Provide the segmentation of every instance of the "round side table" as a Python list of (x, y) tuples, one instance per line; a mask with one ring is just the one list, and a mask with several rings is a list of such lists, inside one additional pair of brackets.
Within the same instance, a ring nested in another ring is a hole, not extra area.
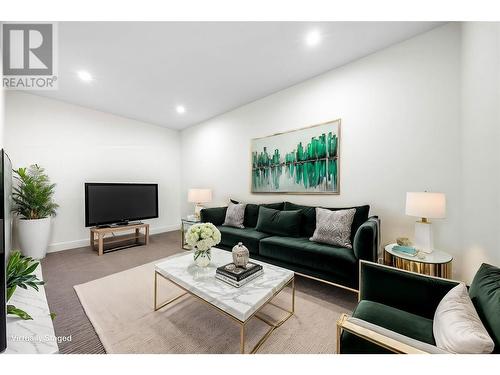
[(414, 256), (409, 255), (394, 251), (393, 251), (392, 247), (398, 244), (388, 244), (384, 250), (384, 264), (401, 269), (437, 277), (446, 278), (452, 278), (452, 263), (453, 257), (449, 254), (440, 250), (434, 250), (430, 254), (420, 251)]

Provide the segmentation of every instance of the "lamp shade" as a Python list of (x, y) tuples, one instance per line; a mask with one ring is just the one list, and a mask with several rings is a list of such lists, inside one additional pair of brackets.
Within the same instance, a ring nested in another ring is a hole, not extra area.
[(212, 190), (210, 189), (189, 189), (188, 194), (188, 202), (195, 203), (204, 203), (211, 202), (212, 198)]
[(445, 218), (446, 208), (446, 199), (445, 194), (441, 193), (427, 192), (407, 192), (406, 199), (406, 215), (424, 218)]

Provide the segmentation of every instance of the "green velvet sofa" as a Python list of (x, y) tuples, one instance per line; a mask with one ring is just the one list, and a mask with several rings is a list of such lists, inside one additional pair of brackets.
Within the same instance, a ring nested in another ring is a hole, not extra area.
[[(433, 335), (433, 317), (439, 302), (459, 282), (419, 274), (369, 262), (360, 262), (360, 279), (359, 302), (351, 317), (344, 314), (337, 323), (337, 352), (343, 354), (420, 353), (444, 353), (436, 347)], [(495, 344), (494, 353), (500, 353), (500, 268), (484, 263), (477, 272), (469, 288), (469, 294), (482, 322)]]
[[(217, 226), (221, 233), (222, 239), (218, 247), (229, 251), (240, 241), (249, 249), (251, 258), (260, 260), (292, 270), (299, 274), (324, 281), (357, 292), (359, 279), (358, 274), (360, 259), (376, 261), (377, 257), (379, 236), (379, 221), (377, 217), (369, 217), (369, 205), (354, 207), (356, 211), (351, 230), (351, 237), (352, 249), (339, 247), (313, 242), (309, 240), (315, 230), (316, 220), (315, 207), (299, 205), (288, 202), (281, 202), (268, 204), (246, 204), (244, 222), (245, 229), (223, 226), (225, 218), (227, 207), (203, 208), (200, 213), (202, 222), (210, 222)], [(281, 211), (300, 211), (300, 222), (290, 235), (283, 236), (267, 233), (265, 228), (256, 231), (260, 207), (270, 208)], [(329, 208), (334, 211), (342, 208)]]

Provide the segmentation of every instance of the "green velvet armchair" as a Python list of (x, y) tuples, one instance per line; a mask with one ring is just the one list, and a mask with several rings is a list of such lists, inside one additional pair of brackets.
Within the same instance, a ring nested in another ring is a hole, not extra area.
[[(343, 354), (422, 353), (447, 353), (436, 347), (433, 335), (433, 317), (439, 303), (449, 290), (459, 283), (455, 281), (423, 275), (361, 260), (360, 267), (360, 285), (359, 302), (352, 315), (343, 314), (337, 322), (337, 353)], [(499, 353), (500, 346), (500, 269), (484, 263), (476, 274), (469, 290), (469, 294), (482, 322), (495, 343), (494, 353)]]

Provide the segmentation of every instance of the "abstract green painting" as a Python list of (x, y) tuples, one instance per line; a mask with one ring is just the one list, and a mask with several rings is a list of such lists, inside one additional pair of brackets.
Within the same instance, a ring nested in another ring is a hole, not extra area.
[(340, 134), (340, 119), (330, 122), (260, 138), (252, 139), (251, 144), (252, 161), (251, 190), (254, 193), (339, 194), (339, 156)]

